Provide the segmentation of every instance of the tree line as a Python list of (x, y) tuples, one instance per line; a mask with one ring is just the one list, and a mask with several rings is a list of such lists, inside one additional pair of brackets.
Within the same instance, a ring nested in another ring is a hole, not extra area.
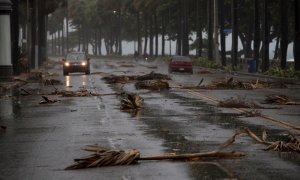
[[(94, 55), (103, 55), (102, 49), (106, 50), (105, 54), (115, 54), (122, 55), (122, 41), (133, 41), (138, 55), (161, 56), (168, 54), (165, 48), (168, 41), (176, 41), (176, 55), (189, 55), (190, 50), (195, 49), (197, 57), (206, 56), (210, 60), (220, 61), (224, 66), (230, 63), (234, 68), (238, 65), (240, 57), (253, 58), (257, 61), (257, 67), (266, 72), (270, 65), (270, 59), (279, 59), (281, 69), (286, 68), (287, 53), (288, 45), (293, 42), (294, 48), (295, 70), (300, 70), (300, 36), (299, 32), (300, 20), (299, 4), (298, 0), (206, 0), (50, 0), (14, 0), (17, 5), (19, 21), (13, 21), (18, 30), (22, 29), (23, 36), (28, 39), (23, 51), (27, 53), (32, 67), (36, 64), (36, 58), (39, 66), (46, 60), (47, 52), (52, 54), (63, 55), (70, 50), (75, 48), (80, 51), (88, 51), (90, 46)], [(225, 40), (228, 33), (232, 35), (230, 51), (226, 51), (226, 45)], [(274, 52), (274, 57), (269, 57), (270, 50), (269, 46), (272, 41), (276, 41)], [(239, 39), (242, 45), (241, 49), (237, 48)], [(192, 37), (197, 37), (193, 41)], [(17, 35), (17, 29), (14, 34)]]

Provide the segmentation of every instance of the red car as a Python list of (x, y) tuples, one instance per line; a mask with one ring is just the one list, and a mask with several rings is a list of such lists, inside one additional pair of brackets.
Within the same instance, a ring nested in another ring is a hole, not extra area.
[(169, 73), (176, 72), (188, 72), (192, 74), (193, 74), (193, 67), (191, 58), (184, 56), (176, 56), (172, 57), (170, 62), (169, 65)]

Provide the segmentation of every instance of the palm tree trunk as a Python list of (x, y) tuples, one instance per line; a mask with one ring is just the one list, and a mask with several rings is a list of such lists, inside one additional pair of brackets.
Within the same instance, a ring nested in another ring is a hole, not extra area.
[(162, 16), (162, 42), (161, 55), (164, 56), (165, 56), (165, 30), (166, 32), (165, 25), (165, 18), (166, 17)]
[(263, 35), (264, 33), (263, 40), (263, 51), (262, 68), (263, 73), (269, 69), (269, 39), (270, 33), (269, 29), (268, 14), (268, 0), (264, 0), (263, 3), (263, 7), (264, 11), (263, 16)]
[(140, 15), (138, 11), (137, 15), (136, 19), (137, 17), (137, 25), (138, 39), (138, 55), (141, 55), (142, 53), (142, 47), (141, 32), (141, 28), (140, 19)]
[(148, 40), (150, 41), (149, 46), (149, 55), (152, 56), (153, 56), (153, 17), (151, 14), (150, 18), (149, 31), (150, 35), (149, 36), (150, 39)]
[(202, 55), (202, 30), (200, 26), (200, 19), (199, 19), (201, 15), (200, 14), (200, 2), (197, 0), (196, 1), (196, 21), (197, 37), (197, 43), (198, 41), (196, 48), (196, 56), (199, 57)]
[(222, 66), (226, 66), (226, 39), (224, 29), (225, 24), (224, 9), (224, 0), (219, 0), (219, 12), (220, 28), (221, 45), (221, 58)]
[(288, 5), (286, 0), (281, 0), (280, 3), (280, 12), (281, 16), (280, 21), (281, 19), (280, 26), (281, 35), (280, 50), (280, 55), (281, 67), (282, 69), (286, 68), (287, 49), (288, 47), (288, 12), (287, 14), (288, 9)]
[(232, 0), (231, 8), (232, 18), (232, 55), (231, 59), (232, 61), (232, 65), (233, 69), (237, 67), (238, 49), (238, 36), (237, 17), (238, 0)]
[(145, 27), (145, 31), (144, 34), (145, 32), (144, 39), (145, 37), (144, 45), (144, 49), (143, 54), (147, 54), (147, 50), (148, 38), (148, 27), (149, 29), (148, 24), (148, 15), (146, 14), (144, 18)]
[(30, 50), (30, 56), (31, 68), (35, 68), (35, 54), (36, 38), (36, 5), (35, 0), (30, 0), (30, 7), (31, 13), (30, 11), (31, 27), (31, 33), (30, 37), (31, 35), (31, 40), (30, 45), (31, 43)]
[(255, 9), (254, 16), (254, 59), (256, 62), (256, 68), (258, 71), (259, 63), (259, 59), (260, 43), (260, 26), (259, 9), (259, 2), (260, 2), (259, 0), (255, 0), (254, 5), (254, 11)]
[(155, 34), (155, 55), (157, 58), (158, 54), (158, 33), (159, 35), (158, 29), (157, 14), (154, 15), (154, 20)]
[(213, 9), (212, 11), (213, 6), (213, 2), (212, 0), (208, 0), (208, 9), (207, 13), (208, 11), (207, 17), (208, 15), (208, 59), (211, 60), (213, 59)]
[(295, 0), (295, 32), (294, 49), (294, 58), (295, 66), (295, 70), (299, 71), (300, 69), (300, 4), (299, 0)]

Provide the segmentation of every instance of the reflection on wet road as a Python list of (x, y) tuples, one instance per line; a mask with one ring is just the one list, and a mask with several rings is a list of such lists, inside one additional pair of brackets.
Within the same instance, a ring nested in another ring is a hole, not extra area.
[(65, 86), (68, 87), (83, 87), (87, 86), (88, 77), (87, 75), (77, 74), (70, 74), (72, 75), (64, 76), (64, 78)]

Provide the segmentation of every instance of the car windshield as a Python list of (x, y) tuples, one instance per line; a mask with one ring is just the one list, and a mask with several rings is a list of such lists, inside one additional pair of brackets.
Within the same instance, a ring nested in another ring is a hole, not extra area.
[(85, 59), (85, 54), (83, 53), (72, 53), (67, 55), (67, 60), (72, 61), (76, 61)]

